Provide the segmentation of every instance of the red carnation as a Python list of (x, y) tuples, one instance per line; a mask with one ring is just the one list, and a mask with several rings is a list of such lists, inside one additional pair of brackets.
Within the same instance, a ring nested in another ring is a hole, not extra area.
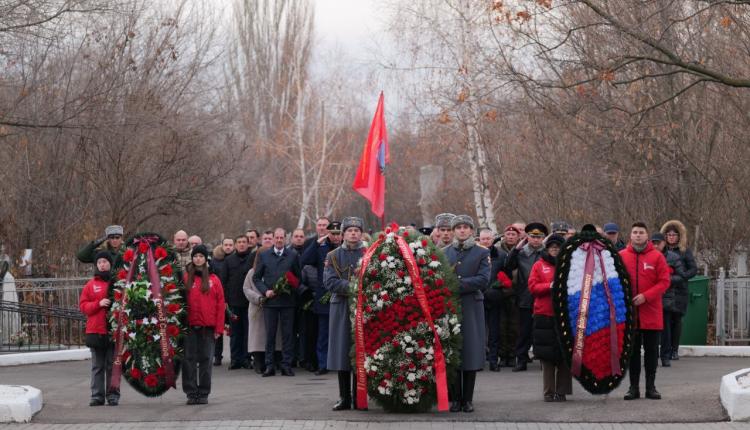
[(424, 340), (421, 340), (421, 339), (417, 341), (418, 345), (420, 348), (425, 346), (425, 344)]
[(379, 283), (374, 283), (373, 285), (373, 289), (378, 290), (381, 288), (381, 284)]
[(405, 276), (405, 272), (401, 270), (399, 270), (397, 271), (397, 275), (399, 278), (403, 278)]
[(165, 249), (163, 247), (159, 246), (160, 247), (157, 247), (154, 253), (154, 258), (155, 256), (156, 260), (160, 260), (167, 257), (167, 253)]
[(423, 266), (427, 264), (427, 261), (423, 258), (419, 258), (418, 263), (418, 265)]
[(365, 311), (369, 313), (373, 312), (372, 311), (372, 310), (371, 306), (367, 305), (365, 308)]
[(129, 351), (125, 351), (122, 355), (122, 362), (128, 362), (126, 361), (130, 358), (131, 354)]
[(376, 269), (371, 269), (369, 272), (370, 276), (372, 277), (376, 277), (378, 273)]
[(130, 373), (130, 377), (133, 379), (139, 380), (140, 379), (142, 375), (141, 371), (135, 368), (131, 368)]
[(287, 271), (285, 277), (286, 275), (286, 280), (293, 289), (297, 289), (299, 286), (299, 278), (297, 278), (291, 271)]
[(120, 301), (122, 298), (122, 292), (119, 290), (115, 290), (114, 293), (114, 297), (115, 301)]
[(175, 325), (168, 325), (167, 329), (167, 333), (170, 337), (174, 337), (178, 336), (180, 332), (179, 328)]
[(393, 222), (390, 225), (391, 230), (395, 231), (398, 230), (399, 226), (397, 223)]
[(428, 245), (428, 241), (425, 239), (424, 238), (421, 242), (421, 243), (423, 247), (427, 247)]
[(396, 348), (400, 346), (399, 342), (397, 340), (393, 340), (392, 342), (392, 346)]
[(127, 278), (127, 272), (123, 269), (122, 269), (117, 273), (117, 277), (119, 280), (123, 280)]
[(381, 235), (380, 233), (378, 237), (381, 241), (382, 240), (385, 238), (385, 235), (381, 233)]
[(144, 254), (148, 252), (150, 246), (149, 245), (147, 242), (140, 242), (138, 246), (138, 249), (140, 253)]
[(407, 389), (412, 390), (414, 388), (414, 384), (411, 382), (407, 382), (406, 385)]
[(507, 276), (505, 272), (501, 271), (499, 271), (497, 275), (497, 279), (499, 283), (502, 288), (510, 288), (512, 287), (512, 283), (511, 279)]
[(383, 261), (387, 259), (387, 258), (386, 254), (382, 253), (378, 255), (380, 256), (378, 257), (380, 261)]
[(390, 372), (385, 372), (383, 376), (384, 376), (385, 379), (391, 379), (392, 375)]
[(442, 287), (444, 284), (444, 280), (440, 278), (439, 278), (435, 280), (435, 285), (438, 287)]
[(172, 275), (173, 274), (173, 270), (171, 266), (172, 265), (166, 265), (160, 270), (161, 275), (168, 277)]
[(144, 378), (144, 382), (147, 387), (152, 388), (156, 387), (158, 384), (158, 377), (154, 374), (149, 374)]
[(166, 371), (164, 367), (162, 366), (161, 366), (157, 369), (156, 373), (158, 376), (163, 377), (166, 375)]
[(432, 270), (428, 269), (427, 271), (427, 275), (430, 277), (434, 276), (435, 274), (436, 273)]
[(405, 379), (406, 378), (402, 375), (400, 375), (397, 377), (397, 381), (399, 382), (403, 382)]
[(123, 255), (122, 260), (127, 263), (131, 263), (133, 261), (134, 257), (134, 253), (132, 249), (128, 248)]
[(166, 291), (169, 292), (173, 291), (176, 287), (176, 285), (172, 283), (167, 283), (164, 288), (165, 288)]
[(404, 231), (403, 233), (403, 237), (408, 238), (409, 236), (409, 235), (408, 231)]
[(432, 261), (437, 261), (438, 259), (438, 257), (434, 254), (433, 254), (429, 257), (431, 257)]
[(381, 297), (383, 301), (390, 301), (390, 298), (388, 294), (387, 293), (381, 296)]
[(175, 314), (179, 312), (180, 310), (180, 305), (176, 303), (169, 303), (171, 304), (167, 305), (167, 311), (172, 314)]

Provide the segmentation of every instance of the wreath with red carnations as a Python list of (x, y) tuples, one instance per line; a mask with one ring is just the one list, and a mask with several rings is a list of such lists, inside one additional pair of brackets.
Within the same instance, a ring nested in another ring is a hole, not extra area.
[[(183, 351), (182, 342), (185, 334), (186, 308), (183, 292), (182, 278), (174, 251), (162, 237), (154, 233), (138, 233), (130, 239), (120, 261), (114, 271), (116, 278), (111, 292), (112, 304), (109, 315), (110, 331), (116, 347), (115, 365), (121, 368), (112, 375), (122, 375), (135, 390), (147, 396), (159, 396), (172, 387), (179, 372)], [(154, 263), (153, 274), (149, 269), (150, 262)]]
[[(436, 380), (436, 361), (443, 357), (448, 381), (453, 377), (460, 364), (461, 335), (460, 330), (460, 299), (458, 293), (458, 281), (443, 253), (428, 237), (419, 235), (416, 230), (403, 228), (394, 224), (377, 236), (377, 240), (368, 251), (372, 256), (368, 262), (360, 262), (361, 285), (364, 358), (362, 365), (367, 377), (366, 385), (368, 394), (388, 412), (424, 412), (430, 410), (438, 399)], [(434, 326), (434, 331), (427, 318), (415, 290), (418, 279), (413, 280), (396, 236), (403, 238), (408, 245), (407, 249), (415, 265), (424, 293), (423, 297)], [(359, 280), (352, 283), (352, 297), (359, 297)], [(356, 325), (357, 300), (351, 300), (352, 310)], [(440, 348), (435, 343), (435, 332), (439, 336)], [(355, 338), (355, 369), (357, 367)]]

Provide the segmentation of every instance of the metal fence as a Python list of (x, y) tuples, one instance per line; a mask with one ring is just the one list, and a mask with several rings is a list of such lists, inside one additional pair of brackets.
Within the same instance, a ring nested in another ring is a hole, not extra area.
[(17, 279), (11, 283), (2, 284), (2, 291), (0, 303), (0, 353), (23, 352), (65, 349), (84, 345), (85, 331), (85, 316), (80, 312), (78, 302), (87, 278), (30, 278), (28, 279)]
[(85, 284), (90, 278), (30, 278), (24, 279), (15, 279), (15, 288), (18, 295), (19, 303), (51, 306), (64, 309), (78, 309), (80, 294)]
[(727, 277), (725, 270), (721, 268), (716, 283), (716, 310), (715, 314), (716, 326), (716, 343), (720, 345), (735, 344), (750, 344), (750, 277)]
[(0, 352), (25, 352), (67, 349), (84, 345), (85, 338), (85, 316), (76, 309), (66, 309), (45, 305), (26, 304), (2, 300), (0, 304)]

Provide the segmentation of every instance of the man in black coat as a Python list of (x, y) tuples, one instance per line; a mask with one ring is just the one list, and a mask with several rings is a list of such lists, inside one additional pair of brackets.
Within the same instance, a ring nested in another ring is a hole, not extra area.
[(224, 262), (220, 269), (219, 275), (224, 291), (225, 300), (229, 307), (232, 314), (230, 321), (231, 330), (230, 343), (230, 370), (249, 367), (247, 352), (248, 338), (248, 311), (249, 303), (243, 292), (243, 286), (245, 278), (252, 265), (252, 254), (248, 247), (248, 241), (246, 236), (242, 235), (235, 238), (235, 252), (225, 257)]
[[(281, 323), (282, 343), (282, 352), (281, 373), (285, 376), (294, 376), (291, 366), (294, 350), (293, 328), (295, 304), (294, 290), (298, 289), (301, 272), (299, 256), (293, 248), (285, 246), (286, 232), (282, 227), (274, 230), (274, 246), (260, 253), (257, 259), (253, 280), (258, 291), (266, 297), (263, 307), (263, 312), (266, 329), (266, 370), (262, 377), (274, 376), (275, 370), (273, 362), (277, 329), (279, 322)], [(296, 286), (294, 280), (290, 281), (290, 293), (276, 293), (273, 286), (281, 279), (286, 276), (289, 271), (293, 275), (291, 279), (296, 279)]]

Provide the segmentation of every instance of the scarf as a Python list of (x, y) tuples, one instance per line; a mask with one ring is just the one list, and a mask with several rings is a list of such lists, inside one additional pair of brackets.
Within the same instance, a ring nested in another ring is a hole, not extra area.
[(104, 272), (97, 270), (96, 268), (94, 276), (99, 278), (103, 281), (107, 282), (109, 281), (111, 276), (111, 272), (109, 271)]
[(473, 236), (471, 236), (462, 242), (455, 238), (454, 239), (451, 245), (460, 251), (463, 250), (467, 250), (471, 248), (475, 245), (475, 240)]

